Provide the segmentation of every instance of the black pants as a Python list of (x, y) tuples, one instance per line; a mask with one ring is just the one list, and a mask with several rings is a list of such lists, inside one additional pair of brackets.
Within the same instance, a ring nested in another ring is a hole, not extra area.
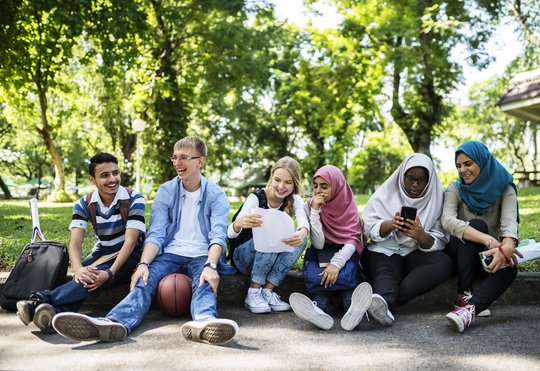
[[(476, 313), (479, 313), (487, 308), (501, 295), (507, 290), (517, 275), (517, 266), (499, 269), (496, 273), (487, 273), (483, 268), (478, 254), (487, 248), (482, 244), (469, 241), (462, 242), (457, 238), (452, 236), (445, 250), (452, 259), (458, 276), (458, 285), (457, 292), (462, 294), (465, 290), (472, 292), (473, 279), (478, 275), (482, 276), (484, 280), (475, 292), (469, 303), (475, 305)], [(487, 225), (484, 221), (477, 219), (470, 220), (469, 226), (483, 233), (488, 233), (488, 229)]]
[(362, 255), (363, 259), (363, 265), (369, 278), (371, 279), (374, 293), (381, 295), (386, 301), (391, 309), (395, 306), (403, 305), (415, 297), (430, 291), (449, 277), (452, 270), (452, 261), (446, 254), (441, 251), (437, 251), (426, 253), (416, 250), (405, 256), (395, 254), (388, 256), (382, 253), (373, 252), (365, 249)]

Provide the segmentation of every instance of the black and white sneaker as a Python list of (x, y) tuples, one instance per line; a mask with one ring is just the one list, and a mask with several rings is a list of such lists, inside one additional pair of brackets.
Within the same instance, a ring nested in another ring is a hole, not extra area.
[(373, 294), (372, 297), (371, 304), (368, 310), (369, 315), (373, 318), (379, 323), (384, 326), (389, 326), (393, 324), (395, 320), (393, 315), (389, 309), (386, 301), (381, 295), (377, 294)]
[(39, 328), (42, 333), (53, 333), (54, 331), (52, 325), (53, 317), (57, 314), (53, 306), (44, 302), (43, 304), (38, 305), (36, 309), (33, 317), (33, 321), (35, 325)]

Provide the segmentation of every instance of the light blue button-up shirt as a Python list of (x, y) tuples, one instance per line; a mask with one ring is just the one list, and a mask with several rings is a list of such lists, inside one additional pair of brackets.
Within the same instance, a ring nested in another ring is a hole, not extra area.
[[(167, 247), (173, 240), (181, 220), (182, 210), (186, 195), (186, 191), (180, 179), (176, 177), (160, 185), (153, 203), (149, 229), (145, 243), (154, 243), (160, 250), (160, 254), (167, 251)], [(225, 258), (228, 217), (230, 206), (227, 196), (221, 187), (205, 177), (201, 175), (201, 189), (200, 210), (198, 215), (201, 231), (207, 242), (209, 247), (213, 244), (218, 244), (224, 249), (218, 267), (219, 274), (233, 274), (236, 270), (226, 262)]]

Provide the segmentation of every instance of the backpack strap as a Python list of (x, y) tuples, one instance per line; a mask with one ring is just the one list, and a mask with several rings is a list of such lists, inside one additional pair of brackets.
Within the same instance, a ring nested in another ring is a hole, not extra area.
[(124, 226), (127, 224), (129, 209), (130, 202), (132, 193), (133, 193), (133, 189), (126, 188), (127, 191), (130, 198), (122, 200), (119, 200), (119, 205), (121, 217), (123, 222)]
[[(239, 235), (235, 238), (231, 239), (227, 238), (228, 244), (228, 254), (227, 258), (231, 261), (231, 265), (235, 266), (233, 259), (233, 254), (236, 247), (243, 243), (252, 238), (252, 229), (242, 229)], [(259, 207), (267, 209), (268, 208), (266, 194), (263, 188), (252, 192), (258, 198), (259, 202)], [(231, 223), (235, 221), (241, 211), (243, 207), (245, 202), (244, 202), (236, 212), (232, 218)]]
[[(86, 195), (86, 201), (91, 222), (93, 226), (95, 234), (98, 235), (97, 224), (97, 207), (96, 203), (90, 203), (94, 190)], [(126, 188), (127, 191), (130, 198), (128, 199), (119, 200), (118, 204), (119, 204), (121, 218), (125, 227), (126, 223), (127, 224), (129, 209), (130, 202), (131, 196), (133, 192), (133, 189)]]
[(98, 234), (97, 227), (97, 222), (96, 211), (97, 207), (96, 203), (91, 203), (92, 196), (94, 192), (92, 191), (86, 195), (86, 200), (88, 211), (90, 218), (90, 222), (92, 223), (94, 230), (96, 236)]

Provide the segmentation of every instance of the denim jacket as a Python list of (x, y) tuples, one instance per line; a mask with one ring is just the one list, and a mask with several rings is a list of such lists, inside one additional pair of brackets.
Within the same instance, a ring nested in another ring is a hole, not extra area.
[[(159, 247), (161, 254), (172, 241), (180, 223), (182, 207), (185, 201), (186, 192), (180, 179), (177, 177), (162, 184), (157, 192), (153, 203), (148, 234), (145, 243), (152, 243)], [(228, 217), (230, 206), (228, 199), (221, 187), (201, 175), (201, 205), (198, 217), (202, 234), (206, 237), (209, 247), (214, 243), (219, 245), (224, 249), (218, 265), (219, 274), (233, 274), (237, 271), (226, 262), (225, 256), (226, 252), (226, 240)]]

